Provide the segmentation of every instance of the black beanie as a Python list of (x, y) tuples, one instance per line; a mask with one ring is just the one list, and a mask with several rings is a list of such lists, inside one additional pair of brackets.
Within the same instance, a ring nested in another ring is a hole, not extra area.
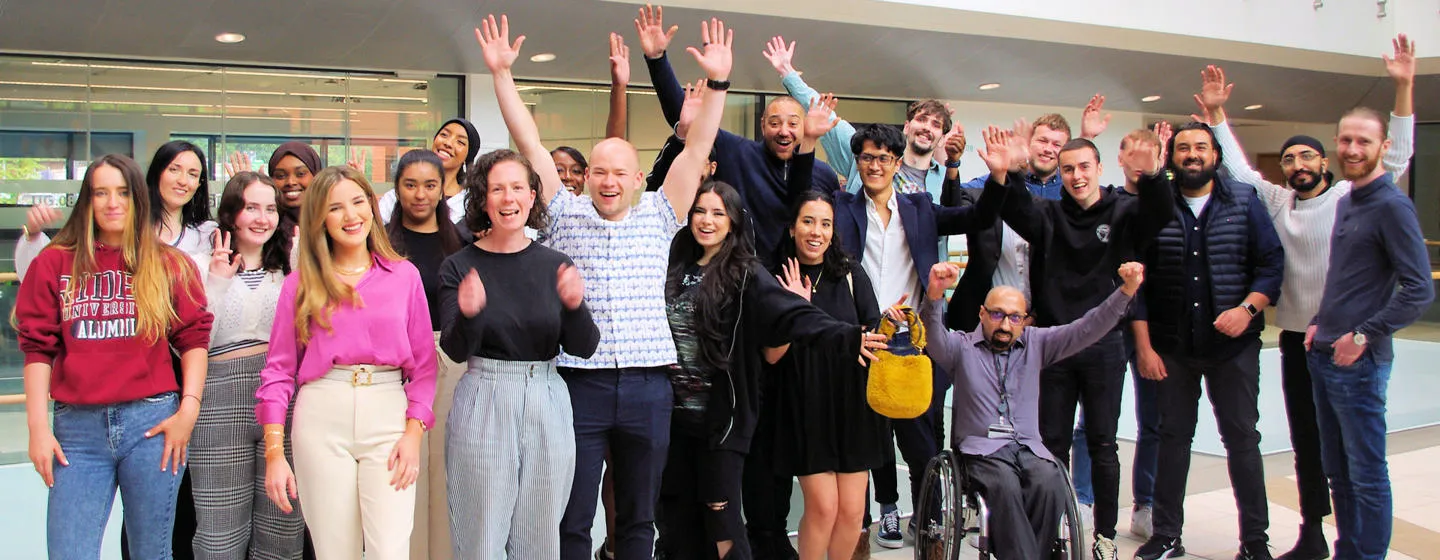
[(464, 161), (466, 166), (473, 165), (480, 153), (481, 147), (481, 140), (478, 131), (472, 123), (464, 118), (457, 117), (449, 120), (444, 123), (437, 129), (436, 134), (450, 124), (455, 123), (459, 124), (465, 129), (467, 136), (467, 142), (468, 154)]
[(1297, 145), (1303, 145), (1312, 148), (1318, 152), (1321, 157), (1325, 157), (1326, 153), (1324, 146), (1319, 140), (1307, 135), (1296, 135), (1287, 140), (1283, 145), (1280, 153), (1283, 154), (1290, 148)]

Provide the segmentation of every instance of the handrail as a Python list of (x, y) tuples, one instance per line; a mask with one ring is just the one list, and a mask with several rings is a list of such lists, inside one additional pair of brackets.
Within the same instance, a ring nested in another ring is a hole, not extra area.
[(8, 394), (4, 395), (0, 395), (0, 406), (9, 405), (24, 404), (25, 400), (25, 395), (21, 394)]
[(19, 279), (18, 273), (12, 272), (0, 272), (0, 283), (19, 282), (20, 278)]

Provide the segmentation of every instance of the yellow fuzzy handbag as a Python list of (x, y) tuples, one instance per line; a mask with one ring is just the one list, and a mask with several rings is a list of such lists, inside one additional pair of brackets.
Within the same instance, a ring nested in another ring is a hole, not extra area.
[(882, 318), (878, 332), (889, 337), (888, 349), (874, 352), (878, 358), (870, 364), (867, 386), (867, 399), (872, 409), (883, 416), (894, 419), (910, 419), (918, 417), (927, 411), (931, 404), (933, 393), (931, 359), (923, 353), (926, 342), (924, 326), (912, 308), (904, 306), (901, 310), (909, 327), (909, 332), (897, 334), (898, 325), (887, 317)]

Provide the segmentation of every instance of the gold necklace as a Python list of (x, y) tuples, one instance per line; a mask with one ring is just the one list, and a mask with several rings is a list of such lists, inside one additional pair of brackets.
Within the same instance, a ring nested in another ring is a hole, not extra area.
[(371, 266), (368, 262), (366, 265), (355, 269), (343, 269), (337, 266), (335, 268), (337, 273), (344, 276), (354, 276), (363, 274), (371, 268)]
[(818, 293), (818, 289), (820, 285), (820, 280), (823, 276), (824, 271), (823, 266), (812, 283), (812, 294)]

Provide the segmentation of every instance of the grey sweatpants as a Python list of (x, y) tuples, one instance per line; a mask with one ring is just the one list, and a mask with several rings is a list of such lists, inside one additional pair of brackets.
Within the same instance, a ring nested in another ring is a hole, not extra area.
[(446, 461), (451, 530), (456, 559), (559, 558), (559, 526), (573, 485), (576, 451), (572, 410), (567, 386), (551, 362), (521, 362), (470, 358), (467, 373), (458, 381), (446, 429)]

